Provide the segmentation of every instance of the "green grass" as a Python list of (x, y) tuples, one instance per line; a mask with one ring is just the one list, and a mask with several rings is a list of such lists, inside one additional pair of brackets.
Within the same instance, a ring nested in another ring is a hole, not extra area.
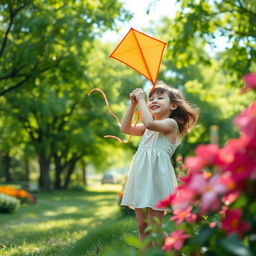
[(120, 186), (116, 185), (105, 185), (94, 188), (89, 188), (85, 191), (56, 191), (49, 193), (39, 192), (37, 198), (37, 204), (33, 205), (23, 205), (17, 211), (10, 215), (4, 214), (0, 214), (0, 255), (7, 256), (87, 256), (102, 255), (111, 249), (132, 251), (123, 241), (123, 236), (130, 234), (136, 235), (136, 222), (134, 217), (124, 217), (121, 213), (118, 205), (116, 199)]

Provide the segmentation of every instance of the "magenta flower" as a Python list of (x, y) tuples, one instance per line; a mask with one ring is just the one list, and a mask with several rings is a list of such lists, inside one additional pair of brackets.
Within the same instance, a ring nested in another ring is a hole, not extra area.
[(247, 136), (251, 138), (256, 139), (256, 102), (253, 103), (239, 115), (234, 119), (234, 123), (240, 128), (242, 132), (244, 132)]
[(172, 204), (173, 209), (177, 210), (178, 209), (184, 210), (190, 205), (191, 205), (196, 195), (195, 191), (185, 186), (179, 186), (177, 190), (176, 195), (173, 199)]
[(218, 155), (219, 149), (217, 145), (215, 144), (211, 144), (207, 145), (200, 145), (195, 149), (196, 155), (197, 156), (189, 157), (185, 160), (185, 166), (190, 169), (191, 172), (201, 171), (205, 166), (210, 166), (215, 164)]
[(176, 189), (174, 192), (170, 194), (167, 198), (164, 199), (159, 202), (158, 203), (155, 207), (158, 208), (163, 209), (172, 207), (171, 206), (173, 201), (176, 196)]
[(240, 194), (238, 191), (235, 191), (226, 195), (222, 198), (223, 203), (228, 206), (230, 205), (235, 201), (236, 201)]
[(203, 211), (212, 210), (216, 210), (220, 205), (219, 199), (219, 195), (224, 194), (227, 190), (227, 188), (221, 180), (220, 176), (216, 174), (212, 177), (208, 179), (205, 178), (203, 174), (194, 174), (192, 178), (190, 184), (188, 184), (189, 188), (195, 191), (198, 195), (202, 196), (200, 201), (201, 205), (201, 210)]
[(223, 205), (220, 210), (219, 213), (221, 215), (226, 215), (226, 213), (229, 209), (227, 205)]
[(219, 150), (219, 149), (218, 145), (214, 144), (210, 144), (206, 145), (200, 145), (195, 149), (196, 155), (200, 157), (204, 163), (204, 165), (210, 166), (214, 164), (215, 164), (216, 158), (218, 154)]
[(243, 77), (245, 84), (244, 88), (241, 91), (241, 93), (245, 93), (246, 92), (250, 89), (256, 90), (256, 73), (254, 72), (255, 73), (250, 73), (246, 75)]
[(244, 182), (245, 180), (250, 178), (256, 171), (256, 161), (255, 157), (251, 156), (248, 154), (243, 154), (239, 152), (234, 155), (234, 159), (231, 163), (227, 164), (223, 170), (225, 171), (229, 171), (231, 174), (232, 179), (237, 183), (238, 183), (238, 185)]
[(221, 228), (228, 234), (233, 233), (237, 233), (241, 238), (243, 234), (243, 233), (247, 231), (250, 227), (248, 222), (244, 221), (241, 220), (242, 214), (242, 213), (241, 209), (233, 209), (227, 211), (225, 216), (222, 220), (221, 224)]
[(189, 235), (184, 233), (184, 230), (182, 229), (175, 231), (170, 234), (170, 236), (166, 237), (162, 249), (166, 251), (167, 252), (171, 251), (172, 249), (177, 250), (177, 251), (181, 249), (183, 245), (185, 239), (189, 238)]
[(211, 222), (210, 224), (209, 222), (209, 227), (212, 228), (216, 227), (217, 223), (218, 222)]
[(177, 163), (178, 162), (181, 162), (183, 160), (182, 156), (180, 156), (176, 158)]
[(186, 158), (185, 162), (184, 164), (187, 169), (188, 167), (190, 172), (194, 172), (201, 171), (204, 167), (205, 164), (201, 158), (197, 156), (192, 156), (194, 157), (190, 157)]
[(220, 149), (216, 160), (216, 164), (221, 168), (223, 169), (225, 166), (225, 165), (230, 163), (235, 160), (234, 159), (235, 154), (238, 152), (244, 153), (248, 144), (248, 140), (249, 141), (247, 136), (241, 136), (240, 138), (236, 139), (230, 139), (224, 147), (225, 148)]
[[(232, 194), (236, 195), (235, 194), (239, 192), (235, 191), (234, 193), (235, 187), (236, 189), (236, 184), (232, 177), (231, 178), (231, 174), (230, 172), (227, 172), (223, 173), (220, 177), (220, 183), (225, 184), (223, 185), (227, 188), (227, 192), (229, 192), (228, 196), (232, 191)], [(225, 196), (224, 197), (225, 199)]]
[(196, 219), (197, 215), (191, 212), (192, 211), (192, 207), (190, 206), (184, 210), (178, 209), (173, 211), (174, 216), (171, 217), (170, 220), (176, 220), (176, 224), (177, 226), (181, 224), (184, 220), (185, 221), (189, 223), (194, 223)]

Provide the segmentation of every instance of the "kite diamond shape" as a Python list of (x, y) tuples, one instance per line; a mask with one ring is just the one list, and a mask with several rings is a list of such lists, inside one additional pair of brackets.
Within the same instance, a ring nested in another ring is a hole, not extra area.
[(151, 81), (154, 86), (157, 79), (160, 66), (164, 49), (166, 45), (166, 43), (157, 39), (147, 35), (132, 28), (129, 31), (115, 49), (110, 56), (110, 57), (115, 59), (127, 65), (135, 70), (144, 76)]

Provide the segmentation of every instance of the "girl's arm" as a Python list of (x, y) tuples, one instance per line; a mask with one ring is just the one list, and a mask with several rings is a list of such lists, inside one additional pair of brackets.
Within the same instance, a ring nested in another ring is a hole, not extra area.
[(121, 132), (126, 134), (138, 136), (142, 136), (145, 130), (145, 128), (144, 124), (137, 124), (135, 128), (135, 125), (132, 125), (132, 119), (136, 106), (138, 103), (132, 92), (130, 95), (130, 98), (131, 102), (121, 122), (121, 126), (120, 128)]

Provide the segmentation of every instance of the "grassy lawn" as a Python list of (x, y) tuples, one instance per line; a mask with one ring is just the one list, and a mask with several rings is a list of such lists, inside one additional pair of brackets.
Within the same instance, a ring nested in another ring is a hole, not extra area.
[(120, 211), (116, 199), (117, 193), (120, 189), (120, 185), (103, 185), (105, 186), (90, 187), (84, 191), (56, 191), (49, 193), (39, 192), (37, 198), (37, 204), (33, 205), (23, 205), (17, 211), (12, 214), (0, 214), (0, 255), (7, 256), (85, 256), (102, 255), (109, 250), (113, 248), (131, 251), (131, 248), (123, 242), (123, 236), (130, 234), (136, 235), (136, 225), (135, 218), (130, 216), (123, 216)]

